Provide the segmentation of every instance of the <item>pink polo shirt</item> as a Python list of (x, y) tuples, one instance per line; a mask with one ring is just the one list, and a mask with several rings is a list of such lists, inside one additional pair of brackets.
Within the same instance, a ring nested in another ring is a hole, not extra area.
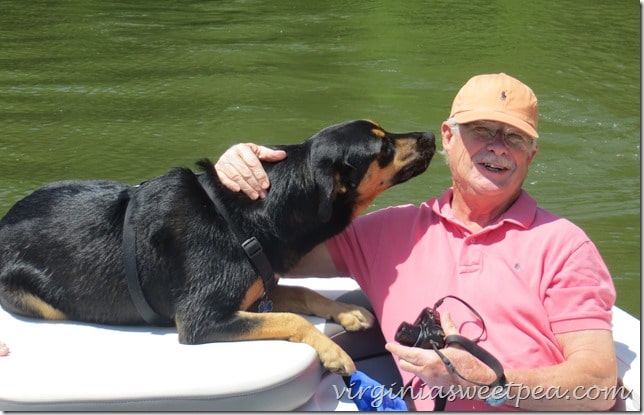
[[(395, 332), (402, 321), (413, 323), (421, 310), (447, 295), (454, 295), (469, 303), (484, 319), (488, 331), (479, 344), (498, 358), (505, 368), (532, 368), (558, 364), (564, 359), (554, 334), (587, 329), (611, 329), (611, 311), (615, 298), (615, 291), (610, 274), (595, 246), (584, 232), (571, 222), (537, 207), (537, 202), (524, 191), (498, 222), (476, 233), (471, 233), (453, 216), (450, 203), (453, 192), (450, 188), (438, 199), (431, 199), (419, 206), (409, 205), (386, 208), (357, 218), (346, 231), (326, 243), (338, 270), (343, 274), (353, 276), (369, 298), (387, 341), (394, 341)], [(449, 311), (461, 334), (473, 339), (481, 333), (476, 317), (463, 304), (448, 298), (439, 308), (439, 312)], [(448, 402), (447, 410), (493, 410), (481, 401), (464, 401)], [(416, 400), (417, 410), (433, 410), (433, 400)], [(401, 371), (405, 383), (413, 377), (408, 372)]]

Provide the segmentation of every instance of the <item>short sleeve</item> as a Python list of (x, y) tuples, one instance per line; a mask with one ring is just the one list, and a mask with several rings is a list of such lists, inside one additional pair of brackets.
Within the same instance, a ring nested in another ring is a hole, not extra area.
[(549, 315), (553, 332), (557, 334), (573, 331), (592, 329), (611, 329), (612, 308), (616, 298), (615, 289), (610, 274), (595, 245), (590, 240), (585, 240), (575, 249), (568, 256), (558, 272), (551, 280), (544, 299), (544, 305)]

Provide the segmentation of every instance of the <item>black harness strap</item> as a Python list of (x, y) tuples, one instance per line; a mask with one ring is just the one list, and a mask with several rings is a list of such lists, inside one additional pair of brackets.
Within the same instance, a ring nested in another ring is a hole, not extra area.
[(144, 295), (139, 276), (136, 255), (136, 245), (134, 228), (131, 223), (131, 216), (136, 202), (130, 197), (126, 208), (123, 226), (123, 232), (122, 247), (124, 259), (126, 277), (129, 293), (135, 307), (143, 319), (150, 324), (160, 326), (171, 326), (174, 324), (169, 319), (158, 314), (151, 306)]
[(209, 187), (200, 183), (202, 187), (230, 228), (238, 242), (244, 250), (249, 260), (262, 279), (264, 287), (264, 296), (268, 295), (277, 284), (272, 267), (259, 241), (253, 236), (246, 238), (242, 231), (231, 218), (225, 206)]

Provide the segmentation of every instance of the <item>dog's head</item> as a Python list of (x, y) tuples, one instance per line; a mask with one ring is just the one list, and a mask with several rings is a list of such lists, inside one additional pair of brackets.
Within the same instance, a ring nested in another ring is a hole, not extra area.
[(426, 170), (435, 152), (435, 135), (429, 132), (389, 133), (376, 123), (368, 120), (356, 120), (328, 127), (311, 137), (308, 141), (310, 145), (309, 161), (317, 188), (319, 197), (318, 218), (327, 223), (331, 218), (335, 208), (343, 207), (351, 209), (351, 217), (356, 217), (382, 192), (392, 186), (406, 181), (418, 175)]

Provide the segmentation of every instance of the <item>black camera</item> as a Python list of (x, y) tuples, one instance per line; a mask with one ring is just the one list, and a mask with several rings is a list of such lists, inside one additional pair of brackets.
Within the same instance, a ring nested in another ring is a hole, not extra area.
[(445, 345), (445, 334), (441, 326), (439, 312), (435, 309), (427, 307), (420, 314), (413, 325), (406, 322), (401, 323), (396, 332), (395, 337), (396, 341), (406, 346), (418, 347), (426, 349), (442, 349)]

